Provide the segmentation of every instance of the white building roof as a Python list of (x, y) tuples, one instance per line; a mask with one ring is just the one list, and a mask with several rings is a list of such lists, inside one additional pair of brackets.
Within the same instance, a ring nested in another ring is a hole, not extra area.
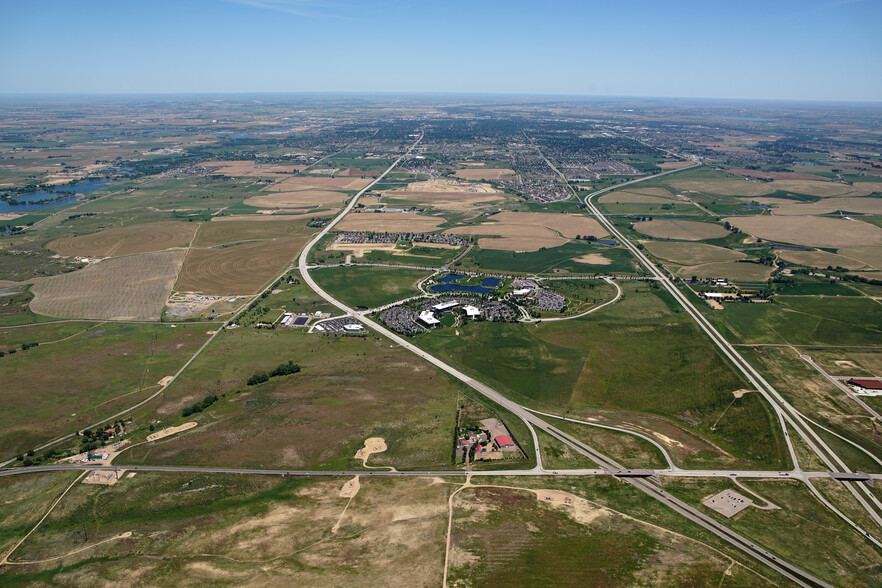
[(460, 304), (456, 301), (447, 301), (433, 306), (432, 308), (437, 311), (441, 311), (449, 309), (457, 306)]
[(530, 288), (523, 288), (512, 291), (512, 295), (517, 296), (524, 296), (530, 293), (533, 290)]
[(707, 298), (722, 298), (725, 296), (721, 293), (709, 292), (707, 292), (703, 295)]
[(468, 305), (462, 308), (465, 312), (468, 317), (474, 317), (479, 316), (481, 312), (479, 308), (474, 306)]
[(352, 331), (354, 332), (361, 331), (365, 328), (362, 325), (358, 324), (348, 324), (344, 326), (344, 329), (348, 331)]
[(430, 326), (440, 324), (440, 321), (434, 317), (434, 313), (428, 310), (424, 310), (419, 315), (419, 320)]

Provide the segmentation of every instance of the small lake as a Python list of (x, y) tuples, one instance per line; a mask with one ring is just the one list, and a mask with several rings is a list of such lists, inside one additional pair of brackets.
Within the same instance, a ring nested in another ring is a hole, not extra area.
[(614, 240), (604, 239), (599, 239), (595, 242), (599, 243), (614, 246), (619, 246), (618, 242)]
[(441, 283), (448, 283), (457, 281), (464, 278), (465, 276), (461, 274), (450, 273), (436, 280)]
[[(22, 204), (14, 205), (0, 199), (0, 212), (23, 212), (31, 210), (61, 206), (75, 202), (83, 195), (98, 190), (109, 183), (105, 180), (94, 180), (72, 185), (56, 187), (55, 192), (39, 191), (17, 195), (16, 200)], [(59, 197), (60, 193), (68, 193), (72, 196), (63, 199), (46, 202)]]
[(482, 280), (481, 286), (488, 288), (494, 288), (498, 287), (502, 280), (496, 278), (488, 277)]

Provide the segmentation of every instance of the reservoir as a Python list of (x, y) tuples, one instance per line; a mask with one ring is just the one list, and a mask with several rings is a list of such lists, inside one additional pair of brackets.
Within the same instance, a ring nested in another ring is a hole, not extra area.
[[(75, 202), (84, 194), (90, 193), (103, 187), (109, 183), (105, 180), (95, 180), (67, 186), (56, 187), (54, 192), (42, 191), (20, 194), (15, 199), (22, 204), (12, 204), (4, 200), (0, 200), (0, 212), (23, 212), (32, 210), (62, 206)], [(62, 195), (61, 193), (69, 193), (71, 197), (66, 197), (59, 200), (52, 200)]]

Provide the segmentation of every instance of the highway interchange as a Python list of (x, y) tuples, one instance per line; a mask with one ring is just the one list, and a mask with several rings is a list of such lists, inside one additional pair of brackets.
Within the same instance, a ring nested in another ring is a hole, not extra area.
[[(660, 450), (670, 467), (659, 470), (629, 470), (611, 458), (555, 427), (547, 419), (564, 419), (558, 416), (534, 411), (507, 398), (495, 390), (428, 353), (367, 316), (372, 311), (357, 311), (331, 296), (318, 285), (310, 273), (309, 256), (315, 245), (333, 229), (356, 205), (360, 197), (395, 168), (424, 139), (421, 133), (410, 147), (378, 177), (355, 195), (337, 217), (314, 236), (299, 254), (298, 267), (305, 283), (327, 301), (381, 335), (459, 380), (523, 420), (531, 432), (536, 465), (533, 469), (482, 471), (345, 471), (178, 467), (166, 466), (128, 466), (48, 465), (0, 470), (0, 477), (35, 472), (93, 469), (293, 476), (332, 476), (355, 475), (383, 477), (416, 476), (426, 477), (507, 476), (615, 476), (650, 496), (801, 586), (829, 586), (825, 582), (781, 559), (688, 504), (664, 491), (655, 480), (663, 476), (718, 478), (788, 478), (803, 481), (817, 498), (881, 549), (882, 543), (829, 503), (810, 483), (811, 479), (827, 478), (863, 480), (882, 480), (882, 474), (854, 474), (809, 425), (809, 420), (789, 404), (723, 337), (676, 286), (671, 279), (609, 221), (593, 203), (595, 197), (622, 186), (682, 171), (673, 170), (645, 177), (591, 193), (584, 200), (585, 205), (611, 235), (628, 250), (669, 293), (729, 360), (764, 397), (773, 408), (783, 431), (794, 469), (787, 471), (684, 470), (676, 467), (668, 452), (650, 437), (619, 427), (604, 427), (643, 438)], [(600, 466), (594, 469), (549, 470), (543, 467), (537, 428)], [(805, 471), (801, 468), (788, 430), (793, 430), (828, 467), (828, 471)], [(864, 482), (842, 482), (882, 528), (882, 504), (866, 487)], [(610, 281), (617, 289), (616, 297), (605, 304), (614, 303), (622, 295), (616, 284)], [(198, 351), (176, 375), (180, 374), (198, 356)], [(212, 335), (200, 351), (214, 339)]]

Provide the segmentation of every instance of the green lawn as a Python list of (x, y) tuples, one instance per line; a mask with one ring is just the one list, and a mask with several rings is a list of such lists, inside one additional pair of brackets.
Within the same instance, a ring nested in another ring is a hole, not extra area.
[(353, 307), (372, 308), (380, 306), (405, 298), (419, 294), (416, 284), (431, 273), (420, 270), (363, 267), (352, 267), (328, 268), (313, 271), (312, 275), (320, 287), (336, 298)]

